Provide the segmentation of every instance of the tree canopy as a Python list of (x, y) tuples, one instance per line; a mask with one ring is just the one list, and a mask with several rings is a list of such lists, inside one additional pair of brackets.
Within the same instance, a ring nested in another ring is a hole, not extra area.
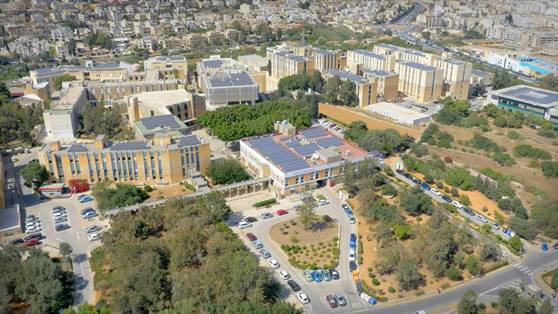
[(398, 131), (393, 129), (377, 130), (368, 130), (363, 121), (355, 121), (349, 125), (345, 132), (345, 137), (357, 143), (361, 147), (369, 151), (375, 150), (384, 154), (385, 155), (389, 155), (393, 153), (403, 151), (409, 148), (414, 141), (414, 139), (407, 135), (401, 135)]
[(219, 193), (212, 193), (192, 204), (181, 201), (174, 201), (156, 210), (143, 210), (134, 215), (126, 214), (116, 217), (109, 232), (104, 235), (104, 245), (92, 252), (91, 264), (95, 272), (95, 285), (100, 290), (102, 299), (112, 312), (218, 313), (301, 313), (285, 301), (276, 301), (273, 296), (277, 285), (267, 270), (260, 266), (257, 258), (245, 248), (243, 244), (224, 222), (230, 210)]
[(106, 108), (102, 105), (95, 106), (87, 105), (84, 110), (81, 117), (82, 119), (82, 127), (80, 131), (87, 134), (105, 134), (109, 137), (113, 137), (119, 130), (121, 123), (121, 118), (119, 113), (115, 110)]
[(253, 105), (235, 105), (222, 107), (214, 111), (206, 111), (196, 120), (201, 126), (209, 128), (212, 133), (222, 140), (227, 141), (232, 141), (251, 136), (267, 134), (273, 132), (273, 122), (281, 120), (287, 120), (297, 128), (305, 128), (310, 126), (312, 122), (312, 113), (310, 108), (304, 103), (296, 101), (283, 99), (267, 101)]
[(217, 160), (212, 160), (207, 170), (207, 174), (212, 180), (213, 184), (228, 184), (241, 181), (248, 180), (250, 177), (241, 164), (237, 160), (233, 159), (219, 159)]
[(149, 197), (145, 191), (131, 184), (117, 183), (112, 187), (110, 186), (110, 182), (106, 181), (95, 185), (92, 190), (93, 195), (96, 199), (99, 209), (104, 210), (140, 203)]
[(49, 179), (49, 174), (46, 168), (37, 161), (36, 160), (30, 162), (22, 169), (20, 173), (21, 177), (25, 180), (25, 185), (29, 187), (36, 188), (40, 187), (41, 185)]

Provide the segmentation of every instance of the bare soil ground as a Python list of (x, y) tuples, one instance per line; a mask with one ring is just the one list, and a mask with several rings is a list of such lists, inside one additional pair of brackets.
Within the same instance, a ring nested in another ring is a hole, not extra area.
[[(387, 297), (388, 301), (412, 297), (416, 297), (418, 293), (436, 292), (445, 289), (472, 278), (465, 268), (462, 272), (463, 281), (454, 281), (450, 280), (446, 277), (442, 278), (436, 278), (428, 268), (424, 266), (420, 267), (419, 269), (425, 281), (425, 285), (418, 290), (413, 290), (407, 291), (400, 289), (395, 274), (381, 275), (374, 271), (374, 264), (377, 258), (377, 249), (378, 245), (373, 235), (377, 223), (366, 220), (360, 213), (360, 204), (356, 198), (353, 198), (348, 201), (354, 209), (357, 216), (358, 228), (359, 235), (362, 236), (363, 254), (363, 264), (358, 266), (358, 270), (360, 274), (360, 279), (366, 282), (366, 284), (376, 290), (378, 296)], [(417, 226), (426, 223), (430, 217), (425, 215), (418, 217), (413, 217), (404, 215), (406, 221), (412, 225)], [(397, 242), (406, 247), (407, 252), (412, 252), (413, 240), (409, 240)], [(369, 268), (373, 271), (380, 283), (379, 285), (373, 285), (372, 279), (369, 275)], [(387, 202), (393, 203), (392, 199)], [(483, 266), (488, 266), (488, 263)]]
[(174, 185), (162, 186), (158, 186), (152, 191), (148, 193), (150, 197), (151, 200), (156, 200), (160, 198), (167, 198), (172, 197), (189, 194), (193, 192), (191, 191), (186, 188), (181, 184), (172, 184)]
[[(278, 243), (289, 257), (289, 262), (294, 266), (302, 269), (313, 268), (328, 268), (336, 266), (338, 262), (339, 252), (339, 244), (338, 242), (339, 228), (338, 224), (334, 222), (327, 223), (319, 222), (312, 228), (305, 229), (303, 224), (296, 219), (293, 219), (288, 221), (277, 224), (271, 228), (270, 235), (273, 240)], [(284, 245), (287, 245), (291, 247), (296, 246), (297, 250), (285, 250)]]

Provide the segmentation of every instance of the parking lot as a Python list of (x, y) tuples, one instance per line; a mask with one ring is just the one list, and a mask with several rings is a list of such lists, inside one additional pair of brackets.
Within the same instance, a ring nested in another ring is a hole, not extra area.
[[(372, 306), (362, 301), (357, 293), (356, 287), (349, 270), (349, 234), (356, 233), (356, 225), (350, 223), (345, 211), (341, 207), (342, 203), (331, 188), (321, 188), (314, 193), (323, 195), (331, 202), (326, 205), (318, 206), (315, 212), (319, 215), (327, 214), (340, 225), (340, 250), (339, 263), (336, 269), (340, 276), (338, 280), (333, 279), (329, 281), (313, 282), (306, 281), (304, 270), (295, 269), (288, 262), (288, 256), (284, 253), (279, 244), (272, 240), (269, 235), (270, 228), (277, 224), (297, 217), (297, 213), (294, 207), (300, 203), (299, 199), (295, 196), (281, 200), (279, 204), (266, 208), (257, 209), (249, 207), (242, 211), (235, 211), (230, 219), (229, 224), (233, 230), (246, 245), (260, 260), (260, 264), (272, 271), (278, 282), (282, 283), (284, 288), (280, 296), (304, 307), (306, 311), (315, 313), (334, 312), (342, 313), (371, 308)], [(288, 286), (287, 281), (280, 276), (280, 271), (286, 271), (308, 297), (311, 302), (304, 305), (298, 300), (294, 291)], [(252, 234), (260, 241), (263, 246), (277, 262), (280, 266), (274, 269), (267, 259), (263, 257), (261, 253), (247, 236), (248, 232)], [(330, 308), (325, 296), (340, 294), (347, 300), (347, 305)], [(252, 222), (250, 227), (240, 229), (237, 224), (247, 217), (254, 217), (258, 221)], [(273, 217), (266, 219), (262, 219), (261, 214), (266, 212), (272, 213)], [(285, 215), (277, 215), (277, 210), (287, 210)]]
[[(86, 229), (93, 226), (99, 226), (102, 230), (106, 230), (109, 226), (108, 221), (102, 221), (98, 216), (87, 219), (83, 217), (80, 212), (84, 209), (90, 207), (94, 207), (94, 201), (81, 203), (75, 195), (69, 198), (48, 200), (40, 200), (34, 205), (26, 207), (26, 216), (33, 215), (40, 220), (41, 230), (44, 237), (41, 242), (42, 248), (46, 251), (57, 255), (60, 243), (66, 242), (73, 248), (72, 257), (74, 272), (76, 276), (76, 302), (85, 301), (92, 303), (94, 298), (92, 283), (92, 275), (88, 260), (90, 255), (90, 251), (102, 243), (99, 241), (89, 241), (88, 236), (93, 233), (87, 233)], [(68, 225), (64, 228), (59, 228), (57, 232), (56, 225)], [(53, 208), (64, 208), (65, 210), (58, 209), (54, 212), (59, 213), (54, 215)], [(65, 221), (57, 220), (65, 216)]]

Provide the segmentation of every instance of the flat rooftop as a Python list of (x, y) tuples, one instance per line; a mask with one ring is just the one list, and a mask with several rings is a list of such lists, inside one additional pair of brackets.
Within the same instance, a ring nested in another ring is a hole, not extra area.
[(552, 108), (558, 105), (558, 92), (551, 91), (524, 85), (517, 85), (506, 88), (498, 90), (493, 91), (490, 93), (494, 96), (510, 99), (526, 103), (540, 107), (543, 107), (547, 109)]
[(170, 145), (153, 145), (151, 141), (145, 140), (138, 140), (114, 142), (107, 141), (103, 149), (96, 149), (93, 143), (76, 143), (61, 147), (59, 151), (51, 151), (49, 147), (45, 146), (46, 151), (57, 154), (70, 153), (102, 152), (133, 151), (144, 151), (151, 150), (164, 151), (175, 148), (180, 148), (202, 144), (202, 141), (195, 135), (189, 135), (180, 137), (173, 138)]
[(222, 71), (211, 75), (207, 75), (206, 79), (207, 87), (210, 88), (236, 87), (251, 86), (258, 86), (246, 71)]
[(163, 115), (148, 117), (143, 118), (136, 122), (134, 124), (139, 131), (144, 135), (158, 133), (158, 132), (165, 133), (173, 131), (177, 131), (186, 130), (187, 126), (177, 117), (171, 114)]
[(380, 77), (397, 76), (398, 74), (394, 72), (392, 72), (381, 70), (373, 70), (365, 68), (363, 68), (362, 71), (365, 76), (374, 77)]
[(402, 64), (407, 66), (410, 67), (425, 71), (435, 71), (439, 69), (437, 68), (432, 66), (426, 65), (420, 63), (409, 61), (396, 61), (396, 63)]
[(425, 113), (418, 111), (418, 108), (408, 108), (399, 104), (397, 104), (386, 102), (382, 102), (377, 104), (369, 105), (367, 108), (369, 111), (377, 113), (385, 116), (402, 118), (402, 120), (416, 120), (426, 118), (433, 115), (434, 111), (430, 113), (426, 112)]
[(310, 170), (314, 167), (327, 164), (323, 161), (312, 158), (312, 155), (318, 151), (329, 148), (333, 149), (341, 155), (341, 162), (346, 160), (363, 159), (369, 154), (366, 151), (357, 146), (334, 135), (321, 127), (315, 127), (306, 129), (297, 132), (296, 136), (292, 137), (288, 137), (277, 133), (244, 139), (242, 141), (255, 150), (262, 156), (275, 166), (285, 172), (299, 171), (307, 169)]
[(191, 101), (193, 96), (188, 92), (184, 90), (166, 90), (168, 91), (163, 91), (145, 92), (133, 95), (128, 97), (137, 97), (140, 104), (142, 106), (150, 107), (160, 114), (170, 114), (167, 107), (172, 105)]
[(353, 50), (354, 53), (362, 54), (363, 55), (374, 58), (382, 60), (384, 60), (386, 56), (378, 54), (371, 51), (360, 49), (356, 49), (358, 50)]
[(368, 80), (361, 76), (353, 74), (349, 72), (335, 69), (331, 69), (327, 71), (330, 75), (337, 76), (341, 79), (344, 80), (349, 80), (358, 83), (368, 83)]

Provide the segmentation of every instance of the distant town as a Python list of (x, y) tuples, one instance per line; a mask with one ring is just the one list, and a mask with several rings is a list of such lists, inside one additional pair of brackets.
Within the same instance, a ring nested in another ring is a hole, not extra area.
[(558, 312), (558, 9), (558, 2), (546, 0), (514, 1), (395, 0), (339, 1), (284, 0), (280, 1), (36, 1), (0, 0), (0, 310), (7, 313), (415, 313), (530, 313), (550, 314)]

